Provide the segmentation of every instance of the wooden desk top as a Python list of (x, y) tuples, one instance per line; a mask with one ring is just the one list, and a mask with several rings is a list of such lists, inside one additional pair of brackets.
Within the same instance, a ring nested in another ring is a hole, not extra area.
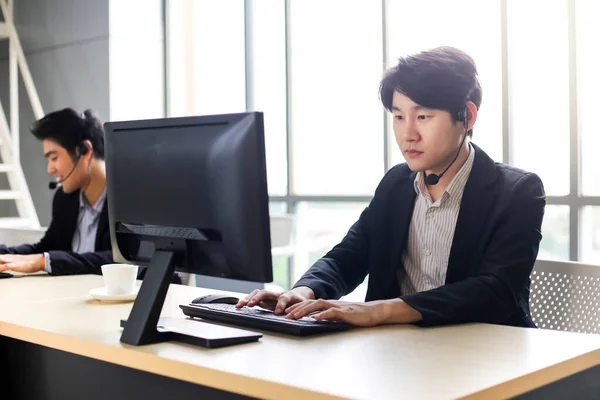
[[(6, 336), (125, 366), (207, 386), (251, 396), (279, 399), (334, 398), (367, 398), (380, 399), (404, 397), (409, 398), (505, 398), (530, 390), (600, 363), (600, 336), (479, 324), (424, 329), (408, 325), (385, 326), (309, 338), (298, 338), (267, 333), (259, 342), (216, 349), (207, 349), (173, 342), (137, 347), (122, 344), (119, 340), (121, 333), (119, 320), (127, 317), (133, 303), (103, 303), (92, 299), (87, 291), (103, 284), (101, 276), (85, 275), (64, 277), (34, 276), (0, 280), (0, 335)], [(178, 305), (210, 291), (201, 288), (171, 285), (161, 316), (183, 317)]]

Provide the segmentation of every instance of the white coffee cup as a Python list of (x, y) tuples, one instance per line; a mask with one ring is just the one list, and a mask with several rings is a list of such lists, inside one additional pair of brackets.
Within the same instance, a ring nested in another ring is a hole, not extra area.
[(106, 264), (101, 267), (107, 295), (124, 295), (133, 293), (135, 289), (138, 267), (137, 265), (123, 264)]

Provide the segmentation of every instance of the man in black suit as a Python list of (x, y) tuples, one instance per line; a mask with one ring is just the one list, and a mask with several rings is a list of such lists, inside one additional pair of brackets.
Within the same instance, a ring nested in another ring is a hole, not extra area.
[[(282, 292), (255, 291), (238, 303), (238, 307), (258, 305), (274, 309), (275, 314), (287, 313), (287, 318), (296, 319), (315, 312), (312, 318), (344, 321), (361, 327), (392, 323), (418, 323), (425, 326), (473, 322), (492, 323), (534, 328), (529, 309), (529, 277), (538, 253), (545, 202), (543, 184), (535, 174), (492, 161), (484, 151), (470, 142), (482, 96), (475, 63), (466, 53), (454, 48), (442, 47), (400, 58), (398, 65), (387, 72), (379, 87), (383, 106), (394, 115), (393, 131), (407, 163), (395, 166), (385, 175), (369, 205), (341, 242), (309, 269), (290, 291)], [(353, 290), (369, 275), (367, 296), (364, 303), (335, 301)]]
[(56, 177), (58, 182), (49, 185), (52, 190), (59, 186), (54, 198), (52, 209), (52, 220), (45, 235), (38, 243), (22, 245), (8, 248), (4, 246), (0, 249), (0, 271), (9, 270), (26, 273), (32, 273), (45, 270), (52, 275), (85, 274), (90, 273), (101, 274), (101, 265), (113, 262), (112, 258), (106, 197), (106, 176), (104, 158), (104, 133), (101, 121), (89, 109), (81, 114), (69, 107), (49, 114), (34, 123), (32, 133), (43, 143), (44, 155), (48, 161), (48, 173)]

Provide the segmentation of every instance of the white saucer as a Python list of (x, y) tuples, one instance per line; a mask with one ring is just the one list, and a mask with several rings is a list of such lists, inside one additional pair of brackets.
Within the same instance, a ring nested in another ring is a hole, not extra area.
[(94, 299), (102, 301), (122, 302), (125, 301), (133, 301), (136, 297), (140, 287), (136, 287), (134, 292), (132, 293), (121, 295), (107, 295), (105, 287), (95, 288), (90, 290), (89, 293)]

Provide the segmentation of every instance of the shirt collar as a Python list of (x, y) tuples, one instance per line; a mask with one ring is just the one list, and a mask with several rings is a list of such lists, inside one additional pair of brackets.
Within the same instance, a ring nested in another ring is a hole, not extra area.
[[(469, 154), (467, 160), (445, 189), (445, 191), (451, 198), (458, 197), (458, 195), (463, 193), (467, 181), (472, 169), (475, 156), (475, 148), (469, 144)], [(417, 173), (414, 182), (414, 188), (417, 195), (428, 193), (424, 179), (424, 173)]]
[(79, 208), (82, 209), (87, 208), (94, 211), (98, 214), (102, 209), (105, 201), (106, 195), (106, 187), (93, 207), (89, 204), (89, 202), (82, 191), (80, 191), (79, 196)]

